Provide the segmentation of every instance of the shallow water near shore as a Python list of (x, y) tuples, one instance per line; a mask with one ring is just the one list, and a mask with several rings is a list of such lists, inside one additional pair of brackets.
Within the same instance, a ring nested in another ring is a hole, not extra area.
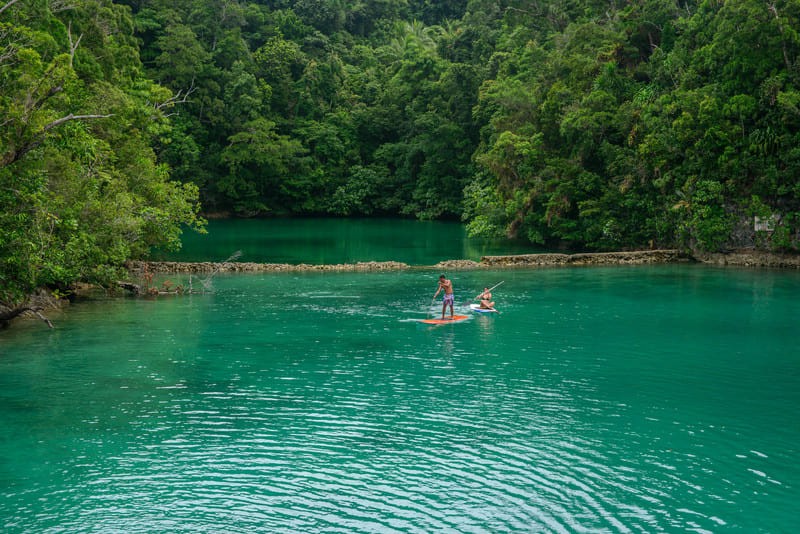
[(800, 354), (796, 345), (800, 273), (720, 269), (691, 265), (647, 266), (451, 272), (460, 312), (484, 286), (504, 282), (494, 292), (500, 314), (437, 327), (422, 326), (417, 320), (442, 313), (431, 301), (438, 272), (420, 270), (386, 273), (298, 273), (216, 276), (213, 294), (77, 304), (57, 319), (55, 331), (31, 321), (0, 335), (0, 531), (19, 532), (789, 532), (799, 528)]

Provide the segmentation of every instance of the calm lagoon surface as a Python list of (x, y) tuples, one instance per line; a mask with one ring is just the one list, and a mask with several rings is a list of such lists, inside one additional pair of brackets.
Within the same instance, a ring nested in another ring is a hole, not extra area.
[(464, 225), (457, 222), (425, 221), (391, 218), (379, 219), (311, 218), (269, 218), (265, 219), (214, 219), (208, 221), (207, 235), (188, 230), (182, 236), (183, 248), (176, 252), (155, 251), (152, 259), (176, 261), (222, 261), (237, 251), (243, 253), (239, 261), (263, 263), (318, 264), (336, 264), (369, 261), (398, 261), (413, 265), (432, 265), (444, 260), (463, 259), (478, 261), (484, 255), (535, 253), (542, 250), (525, 244), (505, 239), (472, 238), (467, 235)]
[(54, 331), (37, 322), (18, 323), (0, 335), (0, 526), (2, 532), (489, 532), (795, 532), (800, 528), (798, 446), (800, 442), (800, 352), (797, 347), (800, 272), (722, 269), (688, 265), (449, 272), (461, 313), (484, 286), (504, 281), (494, 292), (500, 314), (473, 316), (461, 323), (429, 328), (417, 321), (442, 311), (431, 302), (439, 273), (427, 268), (388, 273), (295, 273), (216, 276), (209, 294), (79, 303), (56, 317)]

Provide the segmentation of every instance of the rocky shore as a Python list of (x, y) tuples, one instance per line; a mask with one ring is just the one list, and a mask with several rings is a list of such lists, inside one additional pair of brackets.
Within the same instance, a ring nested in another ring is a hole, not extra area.
[[(626, 265), (664, 264), (694, 262), (712, 265), (750, 267), (783, 268), (800, 268), (800, 255), (782, 254), (753, 251), (740, 251), (722, 254), (689, 255), (678, 250), (661, 249), (656, 250), (597, 253), (579, 253), (573, 254), (551, 253), (515, 255), (483, 256), (479, 262), (468, 260), (446, 260), (431, 266), (415, 266), (414, 268), (428, 268), (440, 270), (464, 270), (488, 268), (494, 269), (509, 268), (531, 268), (565, 266)], [(395, 261), (324, 265), (274, 263), (230, 262), (158, 262), (134, 261), (127, 264), (128, 270), (135, 275), (145, 272), (156, 274), (197, 273), (292, 272), (360, 272), (411, 270), (411, 265)]]
[(749, 250), (736, 251), (723, 254), (721, 253), (695, 255), (693, 259), (699, 262), (710, 265), (764, 268), (800, 269), (800, 254), (782, 254), (766, 252), (761, 252)]
[(483, 266), (492, 268), (503, 267), (541, 267), (571, 265), (575, 266), (598, 265), (629, 265), (652, 264), (664, 264), (690, 261), (689, 257), (682, 254), (677, 250), (649, 250), (645, 251), (564, 254), (554, 253), (519, 255), (497, 256), (485, 256), (480, 260)]
[(181, 274), (198, 275), (203, 286), (208, 285), (215, 274), (222, 273), (251, 273), (268, 272), (272, 273), (321, 272), (388, 272), (415, 269), (433, 269), (441, 272), (486, 269), (530, 269), (565, 266), (642, 265), (654, 264), (701, 263), (712, 265), (758, 268), (800, 268), (800, 255), (785, 255), (748, 250), (725, 254), (710, 254), (702, 256), (692, 256), (675, 249), (573, 254), (551, 253), (512, 255), (484, 256), (478, 262), (471, 260), (446, 260), (433, 265), (415, 266), (395, 261), (375, 261), (328, 265), (240, 262), (236, 261), (213, 262), (131, 261), (126, 265), (130, 276), (129, 280), (117, 281), (117, 288), (138, 295), (174, 295), (199, 291), (193, 286), (190, 275), (188, 287), (167, 280), (154, 282), (154, 277)]
[(410, 265), (400, 262), (391, 261), (383, 262), (361, 262), (350, 264), (321, 265), (301, 264), (237, 262), (166, 262), (132, 261), (127, 264), (127, 270), (133, 274), (140, 274), (146, 272), (157, 274), (182, 273), (196, 274), (221, 272), (230, 273), (261, 272), (284, 272), (317, 271), (351, 272), (356, 271), (392, 271), (408, 269)]
[[(131, 277), (137, 279), (169, 274), (201, 274), (261, 272), (359, 272), (398, 271), (412, 269), (431, 269), (447, 271), (481, 269), (536, 268), (568, 266), (631, 265), (664, 264), (694, 262), (710, 265), (757, 268), (800, 269), (800, 254), (782, 254), (749, 250), (742, 250), (723, 253), (690, 255), (677, 250), (666, 250), (563, 254), (555, 253), (489, 256), (483, 256), (479, 262), (468, 260), (446, 260), (430, 266), (411, 266), (405, 263), (393, 261), (327, 265), (237, 262), (165, 262), (131, 261), (126, 265)], [(39, 318), (50, 324), (48, 319), (40, 314), (42, 310), (52, 310), (60, 308), (64, 301), (41, 294), (29, 298), (26, 304), (12, 309), (0, 305), (0, 329), (18, 316)], [(119, 282), (118, 287), (140, 294), (145, 293), (141, 285), (133, 282)], [(179, 293), (176, 287), (157, 290), (148, 284), (144, 286), (157, 294), (165, 293), (172, 294)], [(86, 295), (88, 290), (84, 288), (75, 288), (75, 295)]]
[[(652, 250), (644, 251), (601, 253), (559, 254), (554, 253), (498, 256), (483, 256), (479, 262), (468, 260), (446, 260), (431, 266), (421, 266), (415, 268), (426, 268), (456, 270), (464, 270), (486, 268), (507, 268), (518, 267), (527, 268), (572, 265), (619, 265), (675, 263), (690, 260), (676, 250)], [(128, 270), (135, 274), (146, 272), (157, 274), (177, 273), (250, 272), (285, 272), (318, 271), (348, 272), (361, 271), (393, 271), (411, 269), (408, 264), (394, 261), (380, 262), (361, 262), (350, 264), (319, 265), (233, 262), (152, 262), (136, 261), (128, 263)]]

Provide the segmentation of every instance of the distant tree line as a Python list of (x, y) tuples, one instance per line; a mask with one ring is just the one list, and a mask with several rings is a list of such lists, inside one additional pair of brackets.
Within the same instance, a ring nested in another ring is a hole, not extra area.
[(203, 227), (198, 212), (253, 216), (298, 214), (383, 215), (463, 219), (475, 235), (517, 237), (537, 244), (603, 250), (659, 246), (714, 251), (743, 245), (794, 251), (800, 225), (800, 3), (793, 0), (435, 0), (0, 0), (0, 283), (5, 301), (41, 285), (64, 285), (78, 279), (108, 280), (125, 259), (145, 255), (151, 247), (175, 245), (184, 226)]

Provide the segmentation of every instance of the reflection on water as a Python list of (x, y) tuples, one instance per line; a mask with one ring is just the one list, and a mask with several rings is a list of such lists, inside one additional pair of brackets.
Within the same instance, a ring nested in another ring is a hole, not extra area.
[[(800, 385), (795, 337), (800, 273), (663, 267), (517, 270), (502, 272), (506, 283), (494, 292), (501, 313), (434, 327), (424, 326), (436, 274), (425, 269), (396, 273), (306, 273), (218, 276), (213, 294), (75, 305), (50, 332), (33, 323), (0, 335), (0, 513), (4, 532), (108, 531), (119, 532), (659, 532), (701, 531), (790, 532), (796, 527)], [(448, 272), (463, 295), (475, 295), (499, 272)], [(461, 300), (456, 311), (466, 311), (469, 301)]]
[(479, 331), (482, 337), (487, 343), (491, 343), (492, 337), (495, 333), (494, 324), (495, 314), (477, 314), (475, 317)]
[(463, 225), (455, 222), (421, 221), (402, 219), (359, 219), (314, 218), (310, 219), (238, 219), (209, 221), (207, 235), (187, 231), (182, 238), (183, 248), (177, 252), (154, 252), (154, 259), (181, 261), (221, 261), (236, 251), (242, 251), (241, 261), (245, 262), (328, 264), (353, 263), (361, 261), (398, 261), (414, 265), (433, 265), (443, 260), (466, 259), (477, 261), (484, 255), (515, 254), (537, 252), (536, 248), (523, 243), (500, 239), (469, 238)]

